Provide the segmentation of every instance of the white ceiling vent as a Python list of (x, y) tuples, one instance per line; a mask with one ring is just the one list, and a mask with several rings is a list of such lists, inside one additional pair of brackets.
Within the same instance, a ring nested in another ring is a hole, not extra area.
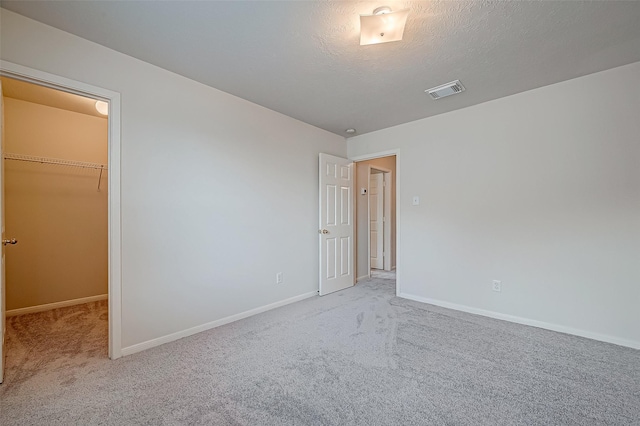
[(465, 90), (464, 86), (463, 86), (459, 80), (455, 80), (455, 81), (445, 84), (429, 89), (425, 90), (435, 101), (441, 98), (459, 93)]

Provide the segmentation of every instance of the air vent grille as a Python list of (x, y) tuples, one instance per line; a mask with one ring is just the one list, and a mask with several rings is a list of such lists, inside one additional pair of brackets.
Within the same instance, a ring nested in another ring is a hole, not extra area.
[(463, 92), (465, 89), (459, 80), (456, 80), (446, 84), (444, 84), (430, 89), (424, 90), (435, 100), (448, 96)]

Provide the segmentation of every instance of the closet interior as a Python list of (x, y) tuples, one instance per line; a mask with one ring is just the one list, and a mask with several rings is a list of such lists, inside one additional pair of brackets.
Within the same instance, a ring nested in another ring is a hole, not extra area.
[[(20, 328), (28, 329), (28, 321), (40, 321), (34, 315), (77, 305), (100, 302), (106, 308), (108, 285), (108, 117), (96, 110), (96, 100), (9, 78), (2, 77), (3, 115), (4, 122), (3, 147), (5, 234), (18, 241), (5, 249), (5, 306), (8, 326), (15, 324), (13, 340), (20, 339)], [(75, 314), (68, 319), (69, 323), (80, 321), (80, 315)], [(105, 313), (98, 327), (106, 328), (107, 321)], [(53, 321), (62, 314), (47, 314)], [(68, 339), (82, 339), (82, 336), (72, 335)], [(107, 347), (105, 342), (103, 350), (106, 358)]]

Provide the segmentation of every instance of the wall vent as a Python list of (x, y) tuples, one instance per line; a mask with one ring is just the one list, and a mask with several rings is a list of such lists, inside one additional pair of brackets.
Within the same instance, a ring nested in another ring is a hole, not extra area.
[(465, 90), (464, 87), (458, 79), (449, 83), (444, 84), (430, 89), (425, 90), (435, 101), (441, 98), (459, 93)]

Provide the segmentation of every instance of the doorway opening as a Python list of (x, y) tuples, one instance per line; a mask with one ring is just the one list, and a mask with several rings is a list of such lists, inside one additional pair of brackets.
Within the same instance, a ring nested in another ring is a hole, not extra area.
[(375, 278), (393, 280), (395, 286), (396, 274), (397, 250), (396, 236), (397, 232), (396, 221), (396, 155), (390, 155), (356, 162), (356, 235), (357, 243), (356, 256), (357, 282), (364, 279)]
[[(2, 131), (1, 186), (5, 196), (2, 201), (3, 223), (2, 302), (0, 316), (2, 335), (0, 383), (6, 380), (7, 367), (16, 366), (15, 357), (23, 356), (39, 364), (32, 356), (42, 350), (55, 357), (55, 345), (67, 356), (71, 347), (81, 355), (112, 359), (120, 357), (120, 311), (119, 134), (119, 97), (116, 93), (6, 62), (0, 70), (3, 126)], [(98, 106), (114, 107), (116, 120), (105, 114), (98, 112)], [(17, 343), (18, 350), (11, 351), (11, 339)], [(38, 348), (20, 344), (22, 338)], [(51, 339), (63, 337), (66, 341), (57, 343)]]

